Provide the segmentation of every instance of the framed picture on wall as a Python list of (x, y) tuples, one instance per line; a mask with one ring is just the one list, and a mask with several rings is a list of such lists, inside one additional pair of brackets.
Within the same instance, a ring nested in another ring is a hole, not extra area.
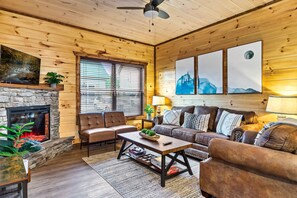
[(218, 50), (220, 51), (217, 51), (201, 55), (198, 56), (198, 94), (223, 94), (223, 50)]
[(259, 41), (227, 49), (227, 74), (228, 78), (227, 82), (228, 86), (228, 94), (252, 93), (262, 93), (262, 41)]
[(176, 84), (176, 94), (179, 95), (186, 95), (195, 94), (195, 88), (194, 69), (194, 57), (192, 57), (188, 58), (179, 60), (176, 61), (176, 80), (175, 78)]

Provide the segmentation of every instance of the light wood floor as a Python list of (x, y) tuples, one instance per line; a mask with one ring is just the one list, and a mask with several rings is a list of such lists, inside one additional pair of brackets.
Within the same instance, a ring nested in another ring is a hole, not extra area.
[[(32, 198), (102, 198), (115, 198), (122, 197), (117, 192), (89, 166), (81, 158), (87, 156), (86, 147), (80, 150), (78, 145), (74, 145), (74, 149), (70, 151), (66, 152), (47, 162), (47, 164), (41, 167), (33, 169), (31, 172), (31, 181), (29, 184), (29, 197)], [(91, 146), (91, 155), (98, 154), (105, 152), (113, 151), (113, 144), (100, 145), (96, 144)], [(120, 142), (116, 147), (120, 148)]]

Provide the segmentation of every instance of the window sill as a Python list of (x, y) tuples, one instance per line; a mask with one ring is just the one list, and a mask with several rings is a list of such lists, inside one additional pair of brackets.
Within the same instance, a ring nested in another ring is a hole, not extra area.
[(126, 119), (129, 120), (140, 120), (145, 118), (145, 116), (143, 115), (140, 115), (136, 116), (126, 116)]

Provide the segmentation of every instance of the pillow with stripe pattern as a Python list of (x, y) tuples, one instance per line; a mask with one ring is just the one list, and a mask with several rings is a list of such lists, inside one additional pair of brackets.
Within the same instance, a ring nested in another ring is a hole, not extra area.
[(202, 114), (200, 115), (196, 114), (192, 114), (185, 112), (185, 117), (184, 122), (182, 126), (184, 128), (188, 128), (197, 130), (206, 132), (208, 128), (209, 118), (210, 118), (210, 114)]
[(162, 125), (163, 124), (168, 125), (175, 125), (180, 126), (180, 122), (181, 110), (164, 110), (163, 121)]
[(221, 116), (217, 125), (216, 131), (217, 133), (221, 133), (227, 136), (230, 136), (233, 129), (240, 126), (242, 119), (243, 115), (241, 115), (230, 113), (226, 111), (223, 111)]

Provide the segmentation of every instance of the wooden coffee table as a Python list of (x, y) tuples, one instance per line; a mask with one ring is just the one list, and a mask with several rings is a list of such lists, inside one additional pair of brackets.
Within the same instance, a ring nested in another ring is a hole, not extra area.
[[(138, 145), (136, 146), (142, 147), (155, 152), (161, 155), (161, 170), (157, 172), (159, 172), (161, 176), (161, 186), (165, 188), (165, 180), (172, 177), (177, 175), (188, 171), (190, 175), (194, 175), (193, 174), (184, 150), (192, 147), (192, 143), (181, 140), (174, 138), (162, 135), (160, 135), (160, 139), (156, 142), (145, 139), (139, 136), (139, 132), (132, 132), (128, 133), (118, 134), (118, 137), (124, 140), (119, 153), (117, 159), (120, 159), (122, 155), (124, 155), (127, 150), (133, 145)], [(186, 169), (183, 169), (176, 173), (171, 175), (167, 175), (167, 173), (170, 168), (174, 163), (174, 161), (186, 167)], [(166, 156), (171, 159), (166, 167)], [(176, 158), (180, 155), (183, 157), (183, 161)], [(171, 144), (164, 146), (163, 143), (168, 142), (172, 142)], [(146, 166), (155, 171), (157, 171), (152, 166)], [(130, 144), (126, 146), (127, 142), (130, 142)], [(170, 154), (174, 152), (174, 155)]]

